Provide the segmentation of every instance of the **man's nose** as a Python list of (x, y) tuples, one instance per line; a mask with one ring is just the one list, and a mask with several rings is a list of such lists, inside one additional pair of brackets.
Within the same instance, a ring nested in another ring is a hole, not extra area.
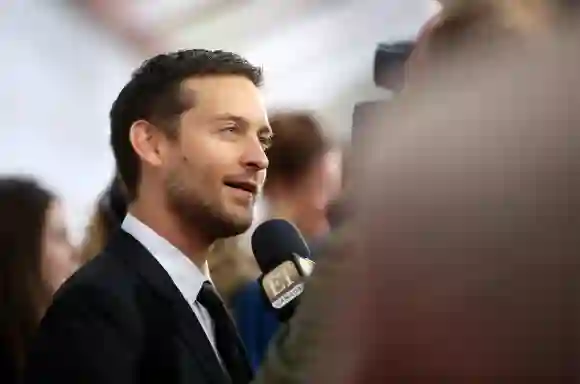
[(267, 168), (269, 164), (269, 161), (265, 150), (263, 145), (259, 139), (250, 140), (245, 152), (243, 162), (247, 167), (255, 168), (257, 170), (263, 170)]

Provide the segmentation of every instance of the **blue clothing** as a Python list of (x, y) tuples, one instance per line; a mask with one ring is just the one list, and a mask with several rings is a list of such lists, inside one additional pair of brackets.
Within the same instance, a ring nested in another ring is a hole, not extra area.
[(247, 284), (238, 291), (234, 296), (232, 300), (232, 304), (233, 316), (242, 340), (246, 348), (251, 365), (254, 371), (258, 369), (264, 357), (271, 339), (276, 332), (280, 323), (275, 314), (266, 304), (257, 281), (252, 281)]
[[(233, 297), (231, 301), (234, 320), (247, 351), (251, 366), (255, 371), (259, 367), (267, 351), (269, 343), (272, 338), (277, 331), (280, 323), (274, 311), (267, 305), (257, 281), (251, 281), (241, 288)], [(326, 236), (308, 244), (311, 251), (311, 257), (316, 254), (316, 250), (326, 241)]]

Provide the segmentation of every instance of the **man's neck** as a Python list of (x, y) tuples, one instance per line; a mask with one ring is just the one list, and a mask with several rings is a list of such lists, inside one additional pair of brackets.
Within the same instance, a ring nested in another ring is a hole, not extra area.
[(202, 236), (197, 236), (182, 225), (176, 217), (165, 209), (152, 209), (152, 207), (159, 206), (159, 204), (149, 204), (144, 201), (139, 201), (132, 203), (129, 207), (128, 212), (146, 225), (178, 249), (194, 263), (202, 271), (206, 268), (207, 254), (212, 242), (204, 239)]

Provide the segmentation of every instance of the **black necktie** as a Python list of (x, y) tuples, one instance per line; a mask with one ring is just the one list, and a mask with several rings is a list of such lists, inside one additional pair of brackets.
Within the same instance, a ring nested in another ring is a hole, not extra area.
[(207, 309), (214, 323), (214, 331), (217, 349), (224, 365), (231, 379), (234, 384), (246, 384), (250, 382), (253, 375), (242, 343), (240, 339), (233, 321), (229, 315), (223, 303), (212, 284), (206, 281), (203, 285), (198, 295), (197, 301)]

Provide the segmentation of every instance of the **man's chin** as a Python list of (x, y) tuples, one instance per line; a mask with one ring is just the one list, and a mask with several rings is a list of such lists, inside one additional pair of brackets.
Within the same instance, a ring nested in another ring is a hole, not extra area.
[(235, 234), (231, 236), (234, 236), (239, 235), (247, 231), (250, 227), (252, 223), (252, 217), (250, 216), (251, 217), (246, 217), (242, 218), (238, 217), (234, 219), (231, 221), (232, 227), (232, 232), (238, 232)]
[(242, 234), (247, 231), (250, 227), (253, 220), (253, 216), (252, 212), (229, 212), (221, 215), (223, 220), (222, 234), (223, 235), (219, 237), (231, 237), (236, 236)]
[(253, 211), (242, 210), (238, 209), (224, 210), (215, 210), (193, 211), (185, 209), (174, 210), (177, 215), (186, 226), (192, 230), (204, 232), (209, 238), (214, 239), (233, 237), (241, 234), (248, 230), (252, 224), (253, 216)]

